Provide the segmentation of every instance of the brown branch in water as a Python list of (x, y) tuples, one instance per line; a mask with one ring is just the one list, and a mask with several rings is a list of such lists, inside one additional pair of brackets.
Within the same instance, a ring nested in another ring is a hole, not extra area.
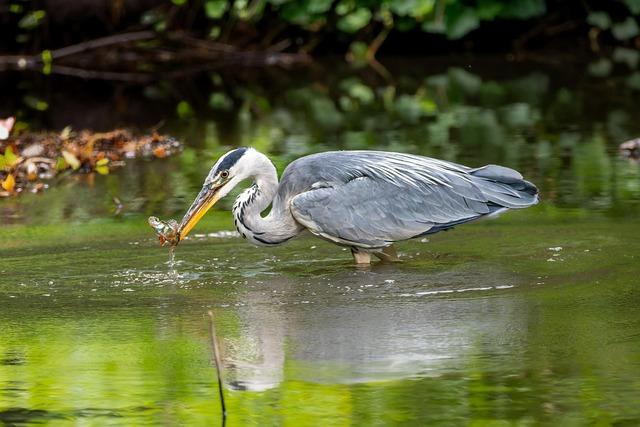
[[(51, 58), (54, 60), (82, 53), (104, 47), (109, 46), (127, 43), (134, 41), (148, 40), (156, 37), (156, 33), (149, 31), (139, 31), (141, 32), (126, 33), (114, 35), (96, 39), (57, 49), (51, 51)], [(33, 65), (42, 63), (42, 54), (18, 56), (10, 56), (0, 57), (0, 65), (11, 65), (20, 68), (25, 68), (32, 67)]]
[[(172, 71), (159, 69), (155, 72), (136, 72), (87, 69), (81, 66), (65, 63), (60, 64), (56, 60), (77, 55), (82, 59), (82, 55), (100, 48), (144, 40), (157, 40), (158, 35), (150, 31), (140, 31), (101, 38), (51, 51), (51, 57), (54, 61), (49, 72), (88, 79), (96, 79), (140, 83), (147, 83), (156, 79), (160, 76), (164, 78), (178, 78), (188, 75), (192, 75), (200, 71), (236, 65), (247, 66), (287, 66), (310, 62), (310, 57), (305, 53), (288, 53), (269, 50), (239, 50), (233, 45), (214, 41), (199, 39), (182, 32), (172, 32), (165, 35), (163, 40), (180, 44), (176, 51), (167, 50), (161, 46), (140, 52), (133, 50), (127, 52), (127, 61), (135, 63), (145, 61), (158, 65), (167, 64), (178, 64), (183, 65), (178, 71)], [(23, 56), (0, 56), (0, 69), (36, 70), (44, 65), (42, 54)], [(79, 62), (86, 64), (96, 64), (95, 55)], [(287, 47), (284, 43), (275, 45), (276, 49), (283, 49)]]
[(156, 37), (156, 33), (149, 31), (142, 31), (138, 32), (118, 34), (96, 39), (51, 51), (51, 56), (53, 60), (103, 47), (127, 43), (135, 41), (139, 41), (152, 39)]
[(213, 312), (210, 310), (208, 311), (209, 321), (209, 331), (210, 343), (213, 354), (213, 359), (217, 373), (218, 387), (221, 404), (223, 420), (223, 425), (227, 415), (225, 402), (224, 397), (222, 376), (221, 371), (222, 363), (220, 355), (220, 351), (216, 334), (215, 329)]
[(106, 80), (111, 81), (117, 81), (133, 83), (148, 83), (154, 80), (153, 74), (128, 72), (117, 72), (97, 70), (90, 70), (81, 68), (58, 65), (53, 65), (51, 71), (53, 73), (86, 79)]

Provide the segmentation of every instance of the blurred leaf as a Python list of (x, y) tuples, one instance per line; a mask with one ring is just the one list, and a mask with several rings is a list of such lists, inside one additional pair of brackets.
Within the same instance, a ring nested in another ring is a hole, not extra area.
[(626, 5), (631, 12), (635, 15), (640, 14), (640, 0), (623, 0)]
[(617, 47), (614, 51), (612, 57), (615, 62), (622, 63), (626, 64), (630, 69), (636, 69), (640, 60), (640, 54), (637, 50), (626, 48), (621, 47)]
[(16, 166), (19, 161), (19, 157), (15, 155), (11, 146), (8, 146), (5, 150), (4, 155), (0, 155), (0, 169), (5, 170), (12, 170)]
[(504, 7), (504, 3), (499, 1), (493, 0), (477, 0), (476, 12), (479, 18), (483, 20), (491, 20), (499, 16)]
[(357, 101), (362, 104), (369, 104), (375, 99), (375, 95), (372, 89), (362, 83), (359, 79), (355, 78), (350, 78), (342, 81), (340, 84), (341, 89), (347, 92), (349, 96)]
[(521, 102), (507, 105), (503, 108), (502, 114), (506, 125), (513, 128), (517, 128), (532, 127), (539, 118), (539, 113), (533, 111), (530, 105), (526, 103)]
[(73, 131), (71, 126), (66, 126), (60, 133), (59, 135), (62, 140), (64, 141), (75, 135)]
[(14, 177), (13, 174), (10, 174), (2, 181), (1, 186), (5, 191), (11, 192), (14, 190), (16, 182)]
[(401, 16), (422, 17), (427, 15), (434, 10), (435, 0), (391, 0), (389, 3), (389, 8), (395, 15)]
[(221, 27), (219, 26), (213, 26), (210, 30), (208, 36), (210, 38), (214, 40), (218, 38), (220, 36), (221, 32)]
[(472, 96), (477, 94), (482, 84), (481, 78), (461, 68), (456, 67), (454, 68), (450, 68), (448, 72), (449, 82), (462, 90), (465, 95)]
[(359, 8), (354, 11), (346, 15), (338, 20), (337, 27), (342, 31), (350, 33), (353, 33), (365, 27), (370, 21), (372, 17), (372, 14), (370, 10), (365, 8)]
[(61, 153), (66, 163), (67, 164), (74, 170), (80, 169), (81, 163), (75, 155), (68, 151), (64, 150)]
[(339, 112), (331, 99), (327, 97), (319, 95), (308, 101), (311, 111), (311, 115), (317, 123), (325, 129), (330, 130), (338, 129), (342, 123), (342, 114)]
[(311, 0), (308, 5), (308, 12), (312, 14), (320, 14), (328, 12), (331, 8), (333, 0)]
[(209, 106), (213, 109), (217, 110), (228, 111), (233, 108), (233, 101), (223, 92), (215, 92), (210, 94), (209, 101)]
[(48, 103), (39, 99), (34, 96), (30, 95), (26, 95), (23, 99), (26, 105), (33, 109), (40, 111), (44, 111), (48, 109)]
[(43, 68), (42, 70), (45, 75), (47, 75), (51, 73), (51, 69), (53, 60), (52, 55), (50, 50), (43, 50), (41, 54), (42, 64), (43, 62)]
[(630, 88), (637, 91), (640, 91), (640, 72), (636, 71), (628, 77), (625, 81), (626, 85)]
[(12, 167), (16, 165), (19, 159), (15, 154), (13, 151), (12, 147), (8, 146), (5, 150), (4, 156), (4, 160), (7, 166)]
[(46, 12), (43, 10), (35, 10), (27, 14), (19, 21), (18, 26), (23, 29), (30, 30), (36, 28), (46, 16)]
[(190, 104), (186, 101), (180, 101), (177, 106), (176, 109), (177, 115), (178, 113), (179, 118), (184, 119), (192, 117), (194, 113), (192, 108)]
[(507, 2), (503, 2), (504, 5), (500, 13), (500, 17), (507, 18), (525, 19), (541, 15), (546, 12), (546, 4), (545, 0), (512, 0)]
[(587, 22), (591, 25), (599, 28), (603, 30), (606, 30), (610, 28), (612, 23), (611, 19), (608, 13), (603, 11), (595, 11), (590, 13), (587, 17)]
[(107, 175), (109, 172), (109, 166), (108, 168), (109, 159), (105, 158), (104, 158), (97, 161), (95, 169), (99, 174), (103, 175)]
[(354, 5), (356, 4), (352, 1), (348, 0), (342, 0), (337, 3), (335, 10), (337, 14), (340, 15), (345, 15), (353, 10), (354, 10)]
[(67, 168), (68, 166), (66, 162), (63, 157), (58, 157), (56, 163), (55, 168), (57, 171), (61, 171)]
[(204, 5), (205, 11), (206, 16), (211, 19), (218, 19), (222, 17), (225, 13), (227, 9), (228, 4), (227, 0), (207, 0)]
[(458, 39), (463, 37), (470, 32), (478, 28), (480, 22), (473, 8), (463, 6), (459, 3), (455, 3), (447, 9), (446, 20), (446, 34), (449, 39)]
[(396, 100), (394, 107), (396, 114), (404, 121), (408, 123), (414, 124), (418, 122), (421, 116), (423, 111), (420, 104), (417, 99), (413, 96), (406, 94), (404, 94), (399, 96)]
[(16, 3), (14, 3), (10, 5), (9, 8), (10, 13), (16, 14), (20, 14), (22, 13), (24, 9), (23, 5)]
[(186, 3), (188, 1), (186, 0), (171, 0), (172, 3), (176, 5), (180, 6)]
[(438, 34), (444, 34), (447, 28), (444, 20), (427, 20), (422, 24), (421, 29), (426, 32)]
[(595, 77), (605, 77), (611, 73), (613, 66), (610, 60), (605, 58), (602, 58), (597, 61), (593, 62), (588, 65), (588, 74)]
[(368, 46), (366, 43), (359, 41), (354, 41), (350, 46), (349, 54), (350, 56), (350, 61), (357, 66), (362, 66), (368, 64), (368, 57), (367, 59), (368, 51)]
[(617, 23), (612, 26), (612, 32), (615, 38), (622, 41), (630, 39), (637, 36), (640, 32), (640, 28), (636, 21), (633, 17), (627, 17), (625, 21)]

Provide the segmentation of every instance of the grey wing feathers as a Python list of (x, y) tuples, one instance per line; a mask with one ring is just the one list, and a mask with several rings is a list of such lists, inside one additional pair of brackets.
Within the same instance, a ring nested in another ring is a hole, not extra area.
[(523, 180), (519, 173), (510, 169), (492, 165), (476, 169), (434, 159), (397, 153), (352, 151), (325, 153), (307, 157), (294, 162), (283, 175), (282, 187), (292, 193), (290, 207), (295, 219), (314, 233), (339, 243), (372, 248), (383, 247), (397, 241), (440, 231), (506, 208), (526, 207), (537, 202), (537, 188)]

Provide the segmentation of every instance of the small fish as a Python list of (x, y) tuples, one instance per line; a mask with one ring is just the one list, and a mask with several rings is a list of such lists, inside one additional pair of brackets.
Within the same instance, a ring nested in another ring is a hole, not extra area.
[(163, 221), (158, 218), (154, 216), (148, 217), (148, 223), (154, 230), (158, 236), (161, 246), (164, 246), (168, 242), (173, 248), (178, 244), (180, 240), (178, 232), (178, 224), (176, 220), (171, 219), (167, 221)]

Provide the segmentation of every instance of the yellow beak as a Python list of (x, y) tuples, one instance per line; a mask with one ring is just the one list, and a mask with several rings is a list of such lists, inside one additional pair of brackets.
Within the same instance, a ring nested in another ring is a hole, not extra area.
[(204, 188), (202, 189), (192, 204), (183, 218), (178, 228), (179, 241), (185, 238), (191, 230), (201, 219), (206, 213), (219, 199), (219, 191), (220, 187), (214, 189)]

